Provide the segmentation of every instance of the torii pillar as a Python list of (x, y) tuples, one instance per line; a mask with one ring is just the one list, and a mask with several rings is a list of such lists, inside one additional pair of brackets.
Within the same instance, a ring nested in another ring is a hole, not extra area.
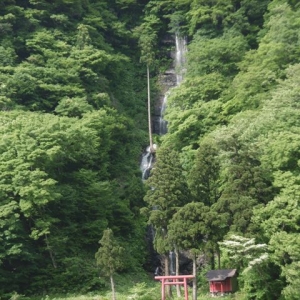
[(157, 276), (153, 277), (157, 280), (160, 280), (162, 285), (161, 287), (162, 297), (162, 298), (160, 299), (165, 300), (165, 285), (183, 285), (184, 287), (185, 300), (188, 300), (188, 289), (187, 280), (190, 279), (194, 278), (194, 275), (172, 275), (170, 276)]

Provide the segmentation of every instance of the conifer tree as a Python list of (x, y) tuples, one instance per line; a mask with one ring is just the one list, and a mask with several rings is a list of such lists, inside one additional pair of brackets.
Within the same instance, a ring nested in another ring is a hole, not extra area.
[(101, 269), (104, 275), (110, 278), (112, 293), (112, 299), (116, 300), (115, 285), (113, 276), (116, 271), (122, 269), (123, 265), (123, 258), (124, 248), (120, 246), (118, 242), (115, 238), (112, 230), (108, 228), (104, 232), (102, 238), (99, 242), (101, 246), (100, 247), (95, 255), (96, 260), (98, 265)]
[(188, 175), (191, 191), (197, 200), (203, 202), (204, 204), (209, 206), (216, 202), (220, 196), (220, 178), (219, 180), (220, 172), (220, 163), (218, 157), (218, 151), (215, 145), (209, 142), (203, 142), (200, 146), (196, 154), (194, 165)]
[(149, 219), (149, 223), (153, 226), (155, 231), (154, 246), (158, 253), (164, 255), (165, 261), (165, 274), (168, 275), (168, 251), (172, 250), (173, 246), (169, 242), (167, 236), (167, 227), (173, 215), (179, 208), (189, 201), (189, 191), (182, 170), (179, 154), (175, 151), (166, 147), (161, 147), (157, 152), (157, 160), (149, 178), (146, 182), (149, 188), (144, 198), (147, 205)]
[(227, 225), (229, 225), (231, 231), (239, 233), (251, 232), (253, 229), (251, 226), (251, 218), (253, 214), (253, 208), (256, 206), (266, 202), (272, 197), (273, 191), (269, 178), (268, 170), (262, 166), (259, 158), (257, 149), (252, 146), (243, 144), (237, 136), (233, 135), (223, 142), (222, 148), (226, 151), (227, 163), (223, 168), (221, 178), (222, 184), (221, 188), (223, 192), (217, 202), (213, 205), (215, 210), (221, 215), (223, 214), (228, 216)]
[(179, 249), (188, 250), (193, 261), (193, 273), (194, 277), (193, 286), (193, 299), (197, 300), (197, 273), (196, 260), (199, 254), (204, 253), (205, 249), (209, 245), (213, 239), (212, 235), (217, 231), (218, 222), (218, 218), (217, 214), (201, 202), (191, 202), (180, 208), (173, 216), (168, 227), (168, 238), (170, 242), (176, 244)]

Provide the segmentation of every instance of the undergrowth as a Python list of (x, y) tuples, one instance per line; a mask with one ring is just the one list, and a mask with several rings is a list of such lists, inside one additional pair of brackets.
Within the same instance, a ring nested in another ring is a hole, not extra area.
[[(161, 299), (161, 284), (149, 276), (141, 274), (131, 275), (119, 275), (115, 277), (116, 289), (116, 300), (157, 300)], [(112, 295), (111, 290), (108, 289), (104, 291), (95, 291), (82, 295), (77, 294), (51, 295), (38, 295), (34, 297), (27, 297), (23, 295), (20, 295), (14, 292), (9, 300), (112, 300)], [(227, 300), (241, 300), (240, 294), (236, 294), (214, 298), (208, 293), (204, 293), (204, 288), (199, 289), (198, 300), (207, 300), (218, 299)], [(184, 292), (182, 288), (181, 292), (183, 296), (180, 298), (176, 296), (176, 290), (174, 286), (173, 291), (173, 298), (170, 299), (166, 298), (166, 300), (184, 300)], [(192, 288), (189, 288), (189, 299), (192, 299)], [(109, 287), (109, 281), (107, 285)]]

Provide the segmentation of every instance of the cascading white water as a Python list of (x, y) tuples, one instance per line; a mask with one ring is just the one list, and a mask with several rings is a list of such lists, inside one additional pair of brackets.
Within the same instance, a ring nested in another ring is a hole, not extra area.
[[(185, 66), (185, 55), (187, 51), (187, 39), (176, 34), (175, 39), (175, 46), (176, 44), (174, 61), (175, 65), (176, 83), (175, 87), (179, 85), (183, 79), (185, 71), (186, 71)], [(164, 114), (166, 109), (168, 95), (169, 95), (170, 91), (167, 91), (163, 98), (163, 99), (160, 112), (159, 125), (159, 135), (163, 135), (167, 133), (167, 122), (164, 118)], [(173, 73), (175, 72), (170, 72)]]
[(141, 164), (140, 165), (140, 169), (142, 173), (142, 180), (146, 180), (149, 177), (150, 171), (152, 167), (153, 159), (153, 155), (150, 149), (150, 146), (148, 146), (146, 150), (142, 156)]
[(183, 78), (185, 71), (185, 64), (186, 58), (185, 60), (185, 55), (187, 51), (187, 40), (185, 37), (181, 37), (178, 35), (175, 36), (176, 46), (176, 52), (175, 65), (176, 79), (177, 85), (179, 85), (183, 79)]
[(159, 134), (162, 135), (166, 134), (167, 132), (167, 121), (163, 118), (164, 116), (168, 94), (169, 93), (166, 93), (163, 98), (163, 101), (161, 106), (159, 122)]

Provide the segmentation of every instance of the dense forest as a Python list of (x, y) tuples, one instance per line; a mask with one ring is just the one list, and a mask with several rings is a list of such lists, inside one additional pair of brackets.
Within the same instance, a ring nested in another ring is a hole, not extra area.
[[(122, 273), (153, 272), (146, 233), (150, 224), (155, 232), (153, 246), (166, 265), (169, 251), (185, 252), (196, 264), (201, 277), (205, 270), (217, 268), (238, 268), (239, 289), (246, 299), (277, 299), (298, 300), (300, 296), (300, 206), (300, 86), (300, 4), (295, 0), (0, 0), (0, 211), (0, 297), (8, 300), (13, 292), (28, 295), (74, 291), (87, 292), (106, 288), (106, 281), (96, 263), (95, 254), (105, 230), (110, 229), (124, 250)], [(147, 74), (150, 78), (152, 114), (161, 92), (159, 77), (170, 67), (175, 44), (164, 42), (175, 39), (175, 35), (186, 37), (188, 42), (184, 80), (169, 93), (165, 118), (168, 122), (168, 133), (163, 136), (153, 135), (158, 148), (155, 154), (155, 165), (148, 180), (143, 183), (139, 166), (142, 151), (149, 145), (147, 111)]]

